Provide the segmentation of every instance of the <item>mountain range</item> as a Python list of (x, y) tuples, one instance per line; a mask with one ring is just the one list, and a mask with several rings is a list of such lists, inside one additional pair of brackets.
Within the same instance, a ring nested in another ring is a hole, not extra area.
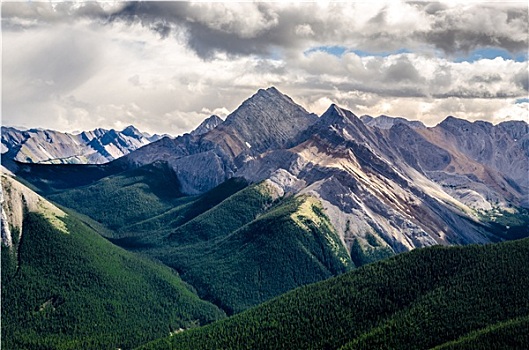
[(141, 132), (133, 126), (129, 126), (121, 131), (107, 130), (100, 128), (75, 134), (42, 129), (21, 130), (13, 127), (2, 127), (2, 157), (25, 163), (58, 164), (100, 164), (109, 162), (163, 137), (157, 134), (153, 135)]
[[(165, 137), (171, 137), (167, 134), (161, 135), (156, 134), (152, 135), (142, 132), (131, 125), (120, 131), (112, 129), (108, 130), (100, 128), (89, 131), (85, 131), (78, 133), (65, 133), (52, 130), (40, 129), (18, 129), (14, 127), (2, 127), (1, 131), (2, 137), (2, 157), (22, 163), (61, 164), (104, 164), (121, 157), (152, 142), (157, 141)], [(224, 121), (216, 115), (212, 115), (189, 133), (193, 135), (200, 135), (208, 132)]]
[[(494, 125), (483, 121), (472, 122), (450, 117), (433, 127), (402, 118), (358, 116), (333, 103), (321, 117), (309, 112), (274, 87), (258, 91), (223, 120), (213, 115), (192, 132), (173, 138), (163, 137), (104, 164), (41, 164), (17, 159), (20, 150), (6, 152), (1, 163), (13, 173), (2, 182), (30, 186), (23, 193), (37, 192), (44, 204), (33, 206), (29, 200), (16, 200), (18, 192), (4, 188), (2, 210), (2, 249), (17, 257), (25, 251), (24, 235), (39, 237), (33, 225), (23, 225), (26, 219), (46, 226), (58, 224), (48, 238), (50, 255), (56, 238), (97, 237), (100, 250), (149, 263), (153, 258), (161, 267), (141, 269), (148, 280), (170, 271), (176, 272), (172, 286), (188, 285), (193, 295), (185, 303), (197, 306), (195, 314), (166, 315), (158, 321), (167, 324), (167, 333), (186, 329), (236, 314), (255, 315), (243, 322), (251, 325), (262, 303), (302, 286), (341, 275), (348, 276), (321, 285), (323, 295), (348, 278), (360, 279), (389, 265), (409, 272), (436, 257), (424, 272), (440, 289), (422, 289), (416, 296), (429, 305), (431, 293), (453, 293), (446, 289), (455, 283), (482, 288), (480, 250), (476, 248), (454, 249), (445, 254), (441, 248), (419, 249), (418, 253), (408, 251), (432, 246), (494, 243), (529, 237), (529, 125), (522, 121), (509, 121)], [(339, 340), (326, 333), (316, 342), (324, 347), (379, 348), (371, 335), (386, 331), (386, 327), (414, 318), (413, 304), (399, 299), (381, 318), (362, 325), (364, 334)], [(423, 346), (437, 346), (491, 326), (508, 327), (529, 315), (524, 304), (511, 304), (519, 292), (519, 285), (497, 284), (497, 289), (505, 288), (505, 307), (519, 310), (501, 315), (484, 312), (478, 315), (491, 322), (481, 321)], [(42, 296), (19, 310), (28, 324), (38, 324), (41, 313), (31, 312), (45, 304), (74, 311), (74, 305), (53, 300), (80, 300), (72, 290), (53, 287), (52, 295)], [(209, 340), (238, 323), (230, 318), (213, 325), (211, 335), (190, 332), (154, 345), (187, 347), (185, 334), (202, 334)], [(306, 301), (307, 308), (288, 313), (314, 314), (322, 322), (330, 322), (325, 313), (329, 306)], [(103, 340), (98, 344), (139, 345), (163, 335), (146, 336)], [(20, 333), (7, 340), (28, 347), (39, 339)], [(403, 291), (380, 289), (375, 284), (367, 287), (382, 299)], [(454, 294), (464, 296), (457, 309), (474, 302), (466, 287)], [(109, 263), (92, 272), (93, 266), (82, 273), (105, 275), (106, 269), (121, 270)], [(522, 243), (499, 243), (501, 252), (525, 247), (527, 240)], [(400, 279), (403, 285), (417, 285), (416, 274), (406, 272)], [(50, 344), (58, 344), (77, 333), (69, 329), (61, 339), (50, 338)], [(57, 208), (62, 213), (51, 216), (40, 211), (41, 206)], [(265, 334), (267, 329), (255, 324), (255, 340)], [(505, 269), (523, 264), (518, 253)], [(16, 275), (2, 275), (3, 282), (15, 285)], [(443, 265), (446, 258), (464, 261), (451, 267)], [(97, 305), (106, 305), (99, 295), (90, 295)], [(340, 293), (347, 293), (363, 287), (347, 286)], [(51, 276), (44, 285), (52, 286), (59, 281)], [(18, 284), (33, 284), (30, 274)], [(403, 332), (427, 333), (407, 326)], [(491, 260), (498, 259), (496, 249), (490, 248)], [(283, 316), (271, 313), (272, 325)], [(479, 272), (474, 281), (465, 278), (474, 272)], [(126, 298), (116, 303), (125, 311)], [(458, 273), (443, 275), (446, 269), (456, 269)], [(403, 319), (389, 317), (396, 312), (403, 314)], [(292, 305), (303, 297), (290, 296)], [(440, 311), (424, 306), (434, 316)], [(83, 245), (83, 254), (95, 254)], [(478, 298), (480, 303), (490, 296), (486, 293)], [(459, 326), (469, 317), (462, 313)], [(140, 315), (132, 317), (141, 324)], [(467, 254), (478, 256), (466, 260)], [(79, 308), (90, 314), (90, 308)], [(49, 333), (60, 332), (55, 327)]]
[(374, 236), (380, 246), (398, 252), (435, 244), (485, 243), (499, 238), (490, 233), (490, 222), (529, 207), (529, 125), (521, 120), (493, 125), (486, 122), (471, 122), (449, 117), (435, 127), (427, 128), (416, 123), (397, 118), (389, 128), (388, 117), (374, 118), (370, 121), (387, 120), (369, 127), (351, 112), (333, 104), (320, 118), (311, 114), (274, 88), (258, 91), (212, 131), (198, 136), (187, 135), (154, 143), (115, 161), (123, 167), (137, 167), (159, 161), (166, 162), (177, 176), (181, 191), (190, 195), (204, 193), (232, 177), (242, 177), (253, 183), (266, 180), (275, 186), (282, 196), (305, 194), (315, 197), (321, 202), (334, 227), (349, 251), (355, 243), (363, 250), (375, 249), (366, 237)]

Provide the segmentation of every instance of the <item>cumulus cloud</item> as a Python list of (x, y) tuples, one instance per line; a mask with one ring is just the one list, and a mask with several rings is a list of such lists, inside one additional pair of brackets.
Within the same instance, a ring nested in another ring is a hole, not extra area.
[(11, 27), (32, 21), (43, 22), (73, 21), (79, 18), (94, 18), (109, 24), (117, 21), (138, 22), (165, 37), (185, 35), (186, 42), (200, 57), (209, 57), (219, 51), (229, 54), (242, 55), (271, 53), (278, 48), (285, 50), (309, 46), (315, 43), (341, 44), (369, 51), (384, 51), (407, 47), (412, 48), (429, 47), (453, 54), (461, 51), (467, 52), (478, 47), (491, 46), (503, 48), (512, 52), (525, 52), (528, 45), (527, 31), (528, 19), (527, 4), (513, 3), (498, 5), (483, 3), (448, 3), (404, 2), (396, 1), (365, 3), (332, 3), (328, 4), (310, 3), (284, 5), (276, 3), (196, 3), (188, 2), (147, 2), (107, 3), (86, 2), (80, 3), (8, 3), (3, 5), (3, 15), (7, 20), (4, 26)]
[[(322, 113), (333, 101), (359, 114), (380, 114), (399, 115), (433, 124), (450, 114), (464, 118), (494, 121), (524, 118), (527, 114), (527, 104), (515, 103), (516, 99), (526, 97), (529, 89), (527, 59), (522, 62), (500, 57), (466, 62), (455, 58), (479, 48), (500, 48), (512, 53), (524, 53), (527, 47), (528, 6), (520, 4), (395, 2), (306, 4), (268, 3), (110, 2), (30, 2), (2, 4), (3, 55), (3, 123), (69, 130), (135, 125), (148, 132), (179, 134), (190, 130), (211, 114), (225, 116), (259, 88), (274, 85), (313, 112)], [(325, 48), (334, 45), (342, 47), (338, 55)]]

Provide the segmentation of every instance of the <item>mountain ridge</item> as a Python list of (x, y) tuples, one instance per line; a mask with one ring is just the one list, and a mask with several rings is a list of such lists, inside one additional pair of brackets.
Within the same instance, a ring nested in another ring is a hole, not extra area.
[[(121, 168), (138, 167), (160, 161), (166, 162), (177, 178), (182, 193), (189, 195), (205, 193), (230, 178), (241, 176), (252, 182), (270, 180), (286, 195), (310, 194), (321, 200), (348, 251), (356, 247), (366, 251), (376, 249), (367, 238), (374, 235), (384, 249), (400, 252), (419, 247), (437, 244), (485, 243), (499, 238), (492, 231), (494, 216), (515, 215), (519, 207), (528, 205), (529, 180), (524, 177), (529, 171), (529, 136), (517, 130), (524, 122), (494, 125), (482, 122), (471, 123), (450, 117), (435, 127), (417, 127), (400, 119), (387, 123), (388, 117), (383, 115), (384, 127), (370, 126), (350, 111), (333, 104), (319, 118), (309, 113), (274, 87), (259, 90), (245, 101), (220, 124), (203, 134), (186, 134), (173, 139), (161, 139), (111, 163)], [(462, 141), (457, 138), (472, 128), (473, 142)], [(508, 149), (508, 157), (499, 157), (500, 149)]]
[(131, 125), (120, 131), (97, 128), (93, 130), (76, 133), (67, 133), (44, 129), (37, 129), (19, 130), (15, 128), (2, 126), (2, 157), (8, 158), (18, 162), (27, 163), (56, 164), (101, 164), (109, 162), (133, 151), (152, 142), (159, 140), (163, 136), (143, 133)]

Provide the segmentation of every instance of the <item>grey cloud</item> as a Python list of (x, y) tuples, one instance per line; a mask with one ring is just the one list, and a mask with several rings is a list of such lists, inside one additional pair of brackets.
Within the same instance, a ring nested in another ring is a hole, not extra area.
[(427, 14), (434, 15), (438, 13), (439, 12), (446, 10), (447, 8), (446, 4), (445, 4), (438, 2), (433, 2), (429, 3), (419, 3), (420, 5), (424, 5), (424, 10)]
[(499, 74), (495, 73), (490, 73), (492, 74), (476, 75), (474, 76), (469, 79), (470, 82), (475, 83), (488, 83), (501, 82), (503, 79)]
[(476, 49), (490, 47), (499, 47), (511, 52), (517, 53), (527, 49), (528, 42), (526, 38), (518, 40), (514, 39), (502, 34), (495, 34), (481, 33), (461, 28), (452, 29), (448, 28), (443, 24), (434, 29), (433, 31), (419, 34), (424, 36), (426, 42), (433, 44), (438, 48), (451, 55), (459, 53), (468, 53)]
[(529, 91), (529, 75), (526, 69), (521, 69), (514, 77), (514, 81), (513, 81), (516, 85), (521, 87), (524, 91)]
[[(518, 97), (523, 94), (523, 90), (527, 85), (527, 75), (523, 63), (515, 63), (511, 61), (496, 61), (478, 62), (470, 65), (466, 63), (448, 63), (444, 60), (435, 58), (429, 59), (412, 54), (403, 54), (398, 56), (361, 58), (352, 53), (347, 53), (340, 59), (327, 54), (310, 54), (305, 61), (290, 63), (288, 67), (297, 67), (304, 70), (303, 76), (310, 75), (314, 77), (312, 81), (317, 80), (330, 86), (336, 87), (340, 91), (358, 91), (375, 94), (385, 97), (406, 97), (415, 98), (426, 97), (439, 98), (458, 97), (466, 99), (475, 98), (489, 98), (493, 99)], [(324, 79), (321, 74), (326, 74)]]
[[(102, 4), (94, 1), (80, 3), (70, 2), (29, 2), (4, 2), (1, 4), (2, 12), (2, 25), (3, 29), (16, 29), (27, 26), (34, 26), (40, 23), (70, 23), (81, 18), (96, 19), (107, 19), (112, 11), (116, 11), (114, 6), (109, 7), (107, 10), (103, 8)], [(27, 20), (31, 22), (23, 22), (20, 20)]]
[(497, 99), (514, 98), (519, 97), (519, 94), (514, 93), (506, 91), (493, 92), (485, 90), (476, 91), (476, 90), (464, 87), (460, 87), (460, 88), (449, 91), (445, 93), (436, 94), (432, 94), (432, 98), (443, 99), (450, 98), (473, 99)]
[(385, 70), (384, 75), (384, 80), (388, 82), (415, 82), (424, 81), (424, 79), (410, 61), (404, 56), (396, 62), (391, 65)]
[[(511, 7), (507, 4), (494, 7), (478, 4), (465, 9), (462, 5), (451, 7), (438, 3), (428, 3), (416, 5), (431, 24), (431, 30), (400, 27), (401, 32), (409, 31), (405, 34), (392, 32), (395, 28), (387, 24), (387, 10), (385, 6), (362, 27), (352, 29), (351, 23), (355, 19), (340, 15), (343, 9), (349, 7), (354, 9), (354, 4), (333, 4), (327, 11), (320, 9), (314, 4), (306, 4), (296, 7), (278, 7), (273, 4), (262, 3), (252, 7), (258, 17), (271, 24), (249, 36), (242, 35), (241, 28), (233, 23), (223, 23), (224, 27), (214, 26), (202, 20), (197, 12), (208, 10), (195, 8), (187, 3), (150, 2), (146, 3), (131, 3), (122, 10), (114, 14), (112, 18), (139, 19), (144, 24), (156, 29), (153, 24), (163, 20), (186, 30), (190, 47), (203, 57), (208, 57), (217, 51), (238, 55), (260, 54), (270, 54), (275, 47), (286, 50), (313, 43), (353, 45), (357, 49), (377, 51), (385, 51), (397, 48), (432, 45), (448, 54), (467, 52), (480, 47), (500, 47), (512, 52), (519, 52), (526, 49), (528, 44), (527, 36), (513, 37), (512, 33), (526, 31), (528, 23), (527, 7)], [(299, 35), (300, 25), (311, 29), (311, 36)], [(490, 23), (491, 25), (476, 29), (476, 23)], [(323, 11), (318, 17), (313, 14)], [(217, 3), (211, 6), (225, 6)]]
[(449, 54), (461, 52), (467, 53), (477, 48), (490, 47), (497, 47), (505, 49), (511, 52), (526, 52), (528, 45), (528, 35), (514, 35), (521, 33), (527, 33), (528, 22), (528, 16), (527, 6), (510, 8), (507, 4), (495, 7), (484, 4), (477, 4), (465, 11), (459, 8), (447, 8), (436, 11), (435, 16), (431, 16), (432, 20), (432, 27), (430, 31), (416, 33), (420, 40), (431, 44)]
[[(184, 33), (188, 46), (203, 58), (211, 58), (217, 51), (233, 55), (271, 55), (278, 49), (286, 51), (309, 47), (313, 45), (343, 45), (366, 51), (386, 51), (403, 47), (414, 48), (432, 45), (448, 54), (470, 51), (477, 48), (490, 46), (503, 48), (512, 52), (519, 52), (528, 48), (528, 36), (517, 36), (512, 33), (527, 32), (528, 19), (527, 6), (505, 4), (495, 7), (482, 4), (448, 6), (440, 3), (410, 3), (429, 24), (430, 29), (409, 28), (409, 24), (388, 24), (388, 7), (383, 7), (364, 26), (356, 26), (355, 19), (343, 14), (347, 10), (355, 11), (357, 4), (330, 4), (325, 10), (310, 2), (295, 6), (279, 6), (273, 3), (244, 3), (246, 12), (237, 11), (225, 3), (196, 4), (185, 2), (144, 2), (121, 3), (113, 7), (105, 7), (95, 2), (73, 3), (65, 2), (52, 5), (48, 3), (28, 3), (4, 4), (2, 16), (7, 19), (6, 25), (14, 26), (18, 18), (46, 21), (70, 21), (78, 17), (91, 18), (108, 23), (117, 21), (138, 22), (156, 32), (163, 38)], [(300, 35), (300, 27), (310, 28), (310, 35)], [(478, 23), (491, 23), (477, 28)]]
[(387, 11), (388, 10), (384, 7), (378, 14), (373, 17), (368, 21), (369, 25), (375, 25), (377, 26), (386, 24)]

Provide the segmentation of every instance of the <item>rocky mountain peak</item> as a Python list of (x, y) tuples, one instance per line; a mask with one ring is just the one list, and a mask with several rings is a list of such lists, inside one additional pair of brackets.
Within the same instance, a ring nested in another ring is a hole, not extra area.
[[(226, 118), (226, 122), (231, 123), (233, 118), (241, 118), (241, 113), (250, 112), (246, 109), (256, 109), (254, 108), (271, 109), (286, 108), (299, 110), (306, 114), (309, 114), (304, 108), (297, 104), (288, 96), (282, 93), (276, 87), (271, 87), (266, 89), (260, 89), (252, 96), (243, 102), (240, 107)], [(255, 115), (261, 117), (265, 117), (265, 115)]]
[(199, 126), (190, 132), (190, 134), (196, 136), (204, 134), (215, 128), (223, 122), (223, 121), (220, 117), (216, 115), (212, 115), (203, 121), (202, 122)]
[(394, 117), (383, 115), (374, 118), (370, 116), (365, 115), (360, 117), (364, 124), (372, 127), (376, 127), (380, 129), (389, 129), (397, 124), (405, 124), (410, 127), (414, 129), (425, 129), (426, 127), (421, 121), (415, 120), (410, 120), (400, 117)]
[(129, 125), (129, 126), (122, 130), (121, 133), (121, 134), (132, 137), (139, 138), (143, 137), (143, 134), (136, 128), (132, 125)]
[(260, 152), (270, 149), (284, 147), (296, 137), (300, 133), (305, 130), (318, 119), (316, 115), (308, 112), (301, 106), (297, 104), (289, 97), (283, 94), (273, 86), (265, 90), (261, 89), (255, 94), (245, 101), (232, 113), (227, 117), (225, 122), (216, 129), (231, 135), (253, 150)]
[(266, 89), (259, 89), (256, 94), (257, 95), (261, 95), (269, 98), (275, 96), (279, 97), (280, 98), (288, 97), (280, 92), (278, 89), (273, 86), (270, 87)]
[(322, 115), (318, 123), (322, 127), (327, 127), (332, 125), (336, 127), (344, 128), (348, 128), (352, 127), (357, 128), (362, 128), (361, 132), (364, 132), (365, 126), (364, 124), (355, 114), (348, 110), (344, 109), (340, 107), (335, 104), (331, 104), (329, 108)]
[(437, 125), (443, 128), (449, 128), (456, 127), (467, 126), (471, 124), (469, 121), (455, 117), (450, 115), (451, 116), (448, 116)]

